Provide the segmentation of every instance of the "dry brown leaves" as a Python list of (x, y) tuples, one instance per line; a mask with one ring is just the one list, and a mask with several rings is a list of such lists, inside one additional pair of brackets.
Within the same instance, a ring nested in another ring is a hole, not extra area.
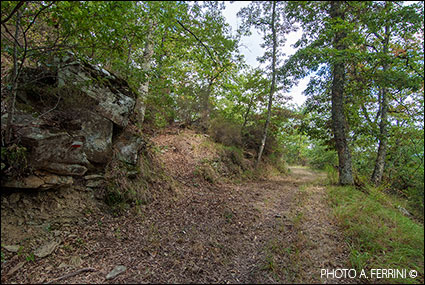
[[(61, 280), (62, 283), (275, 283), (314, 282), (325, 283), (330, 281), (320, 279), (320, 267), (345, 267), (346, 253), (342, 239), (330, 217), (321, 186), (299, 187), (315, 180), (317, 175), (307, 170), (294, 169), (289, 176), (236, 185), (228, 184), (185, 186), (180, 189), (180, 195), (157, 200), (146, 206), (140, 206), (139, 215), (131, 211), (117, 218), (99, 211), (92, 212), (83, 223), (69, 225), (65, 230), (70, 233), (62, 237), (62, 243), (53, 254), (45, 258), (27, 262), (23, 256), (15, 257), (7, 256), (7, 262), (2, 264), (2, 282), (33, 283), (46, 282), (85, 267), (95, 268), (96, 272), (86, 272)], [(215, 155), (212, 150), (199, 151), (199, 145), (207, 138), (188, 132), (181, 134), (164, 133), (152, 139), (161, 152), (159, 156), (168, 173), (180, 179), (189, 179), (197, 162), (204, 156)], [(112, 280), (105, 280), (106, 275), (117, 265), (126, 265), (127, 271)], [(76, 267), (69, 266), (71, 257), (79, 256), (82, 262)], [(25, 263), (11, 275), (6, 273), (21, 262)], [(331, 280), (337, 283), (344, 280)]]

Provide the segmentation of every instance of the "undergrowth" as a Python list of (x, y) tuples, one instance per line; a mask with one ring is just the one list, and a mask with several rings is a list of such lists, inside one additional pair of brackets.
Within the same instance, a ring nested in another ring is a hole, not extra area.
[(140, 205), (146, 205), (159, 198), (164, 190), (173, 190), (175, 186), (171, 178), (167, 176), (164, 170), (154, 156), (146, 150), (140, 156), (138, 165), (132, 165), (117, 159), (112, 160), (107, 166), (105, 176), (107, 183), (105, 194), (105, 201), (111, 208), (113, 214), (118, 215), (124, 211), (131, 208), (138, 210)]
[(372, 187), (368, 189), (369, 195), (352, 187), (330, 186), (328, 195), (335, 215), (340, 225), (344, 228), (350, 251), (350, 260), (352, 267), (358, 270), (364, 269), (368, 271), (375, 268), (396, 269), (416, 270), (418, 275), (415, 279), (409, 278), (405, 279), (397, 278), (379, 279), (378, 282), (404, 283), (424, 283), (424, 226), (401, 214), (397, 206), (402, 202), (383, 193), (378, 189)]

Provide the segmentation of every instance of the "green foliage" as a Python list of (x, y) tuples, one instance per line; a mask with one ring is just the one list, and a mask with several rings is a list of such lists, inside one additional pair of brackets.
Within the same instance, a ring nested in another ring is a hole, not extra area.
[(418, 224), (407, 217), (403, 216), (395, 205), (400, 204), (396, 202), (390, 203), (388, 198), (377, 190), (372, 188), (368, 190), (372, 193), (368, 195), (351, 187), (331, 187), (328, 194), (330, 200), (336, 216), (340, 224), (344, 227), (350, 247), (350, 255), (351, 265), (357, 269), (386, 268), (417, 270), (418, 274), (418, 278), (414, 279), (388, 279), (384, 282), (411, 283), (423, 283), (424, 269), (424, 229), (422, 224)]
[(326, 164), (323, 169), (324, 169), (327, 175), (327, 183), (330, 185), (337, 185), (337, 184), (339, 180), (338, 176), (338, 172), (337, 170), (334, 166), (327, 164)]
[(217, 181), (217, 176), (216, 172), (208, 161), (204, 161), (204, 162), (197, 166), (194, 172), (194, 174), (200, 177), (204, 180), (210, 183), (215, 183), (216, 179)]
[(312, 167), (319, 169), (325, 169), (326, 166), (335, 167), (338, 165), (338, 160), (337, 156), (336, 151), (332, 150), (330, 150), (328, 146), (324, 145), (319, 141), (315, 141), (311, 146), (311, 147), (306, 150), (309, 163)]
[[(108, 164), (105, 176), (107, 179), (108, 183), (105, 190), (105, 201), (111, 208), (115, 214), (120, 214), (131, 206), (145, 205), (153, 201), (156, 195), (153, 191), (154, 191), (153, 185), (163, 174), (152, 161), (152, 157), (147, 158), (144, 154), (139, 160), (139, 165), (132, 165), (119, 160), (113, 160)], [(166, 179), (164, 178), (164, 182), (166, 183)]]
[(1, 146), (1, 164), (2, 162), (1, 169), (2, 175), (6, 175), (12, 177), (22, 176), (31, 172), (31, 168), (29, 167), (28, 160), (28, 152), (27, 148), (16, 144), (11, 145), (6, 147)]
[(30, 253), (30, 254), (25, 257), (27, 258), (25, 258), (27, 262), (33, 262), (35, 261), (35, 257), (34, 253)]

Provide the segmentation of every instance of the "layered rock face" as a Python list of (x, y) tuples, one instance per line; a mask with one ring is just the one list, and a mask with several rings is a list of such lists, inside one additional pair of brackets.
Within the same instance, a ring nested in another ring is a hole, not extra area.
[[(12, 124), (14, 139), (28, 150), (27, 159), (28, 165), (34, 170), (32, 175), (19, 179), (10, 180), (2, 178), (2, 185), (7, 187), (22, 188), (49, 188), (72, 184), (74, 177), (83, 176), (89, 171), (105, 164), (114, 156), (130, 164), (137, 164), (139, 153), (144, 144), (141, 138), (125, 131), (129, 123), (135, 104), (136, 94), (132, 91), (127, 82), (115, 76), (103, 69), (85, 62), (76, 60), (72, 53), (59, 59), (55, 59), (49, 68), (25, 69), (20, 77), (17, 110)], [(2, 118), (2, 130), (6, 129), (7, 113)]]

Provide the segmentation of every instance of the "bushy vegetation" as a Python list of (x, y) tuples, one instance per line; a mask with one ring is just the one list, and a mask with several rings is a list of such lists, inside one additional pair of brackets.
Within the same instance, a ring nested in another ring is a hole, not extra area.
[(368, 188), (368, 195), (352, 187), (332, 186), (329, 191), (328, 196), (336, 218), (345, 231), (350, 251), (350, 258), (351, 266), (360, 272), (361, 269), (384, 268), (416, 270), (419, 276), (415, 279), (407, 278), (380, 280), (385, 282), (406, 284), (411, 283), (420, 284), (424, 282), (424, 226), (403, 215), (399, 209), (400, 205), (404, 205), (404, 201), (384, 194), (377, 188)]
[(228, 146), (242, 146), (241, 126), (235, 122), (234, 122), (223, 117), (219, 116), (215, 118), (210, 122), (208, 133), (215, 141)]
[[(110, 206), (113, 213), (119, 215), (125, 210), (135, 206), (145, 205), (150, 203), (164, 194), (173, 195), (173, 180), (165, 174), (164, 171), (149, 150), (145, 150), (142, 154), (137, 165), (132, 165), (118, 159), (112, 159), (107, 166), (105, 176), (107, 183), (104, 188), (104, 201)], [(138, 209), (138, 206), (133, 209)]]
[(17, 177), (25, 175), (31, 173), (31, 168), (28, 162), (28, 152), (27, 148), (16, 144), (13, 144), (7, 147), (1, 147), (1, 171), (2, 177), (6, 176), (11, 177)]

